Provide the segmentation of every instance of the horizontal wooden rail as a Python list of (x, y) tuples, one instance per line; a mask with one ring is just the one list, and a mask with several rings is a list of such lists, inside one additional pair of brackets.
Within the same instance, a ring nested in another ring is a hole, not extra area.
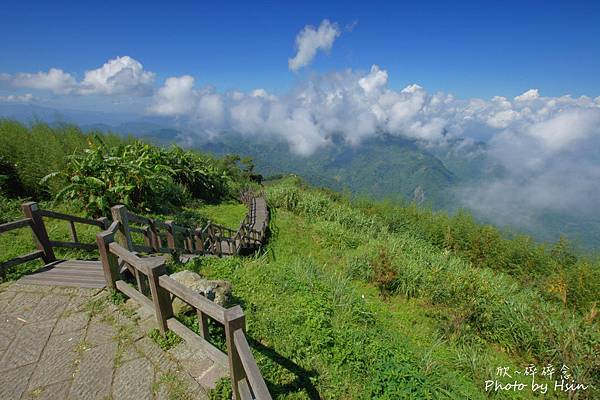
[(23, 219), (22, 219), (6, 223), (0, 225), (0, 233), (2, 233), (21, 228), (26, 227), (31, 227), (32, 220), (29, 218), (25, 218)]
[(49, 210), (40, 209), (40, 215), (51, 218), (64, 220), (78, 223), (92, 225), (97, 226), (104, 229), (105, 227), (105, 219), (89, 219), (81, 217), (65, 214)]
[(93, 251), (97, 249), (97, 245), (95, 243), (93, 244), (74, 242), (54, 241), (50, 241), (50, 245), (53, 247), (72, 248), (77, 249), (81, 249), (89, 251)]
[(247, 340), (243, 330), (239, 329), (233, 333), (234, 337), (234, 341), (239, 358), (244, 368), (247, 380), (254, 394), (257, 399), (271, 399), (268, 389), (260, 371), (252, 354)]
[(225, 321), (225, 309), (217, 304), (209, 300), (205, 297), (192, 290), (168, 276), (164, 275), (159, 277), (159, 284), (160, 286), (190, 305), (208, 315), (217, 321), (223, 324)]
[(6, 261), (0, 263), (0, 274), (6, 269), (13, 266), (17, 265), (43, 257), (44, 253), (40, 250), (35, 251), (25, 255), (16, 257)]

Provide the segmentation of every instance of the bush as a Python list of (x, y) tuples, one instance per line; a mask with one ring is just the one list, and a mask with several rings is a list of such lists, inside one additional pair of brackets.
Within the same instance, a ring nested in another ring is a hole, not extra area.
[(376, 287), (378, 288), (380, 295), (386, 298), (393, 294), (397, 286), (397, 269), (393, 266), (390, 258), (386, 251), (385, 247), (381, 247), (378, 255), (372, 262), (373, 273), (372, 280)]
[(78, 200), (83, 204), (87, 213), (94, 216), (107, 215), (111, 206), (118, 204), (126, 204), (133, 212), (148, 213), (168, 213), (179, 207), (189, 203), (192, 197), (207, 201), (214, 201), (230, 195), (229, 186), (230, 179), (208, 159), (194, 153), (184, 151), (176, 147), (166, 150), (139, 141), (126, 145), (108, 146), (98, 136), (82, 154), (70, 156), (69, 161), (63, 170), (45, 177), (44, 182), (58, 178), (65, 183), (63, 189), (57, 193), (56, 199)]
[[(62, 170), (67, 162), (64, 156), (82, 153), (84, 149), (88, 147), (89, 140), (93, 137), (92, 133), (83, 133), (77, 126), (65, 124), (53, 126), (43, 123), (35, 123), (29, 127), (13, 120), (0, 119), (0, 155), (13, 166), (20, 185), (15, 193), (10, 193), (11, 196), (30, 197), (40, 200), (49, 198), (60, 189), (61, 182), (39, 182), (43, 177), (52, 172)], [(107, 145), (112, 145), (126, 143), (127, 139), (111, 134), (103, 134), (103, 139)]]

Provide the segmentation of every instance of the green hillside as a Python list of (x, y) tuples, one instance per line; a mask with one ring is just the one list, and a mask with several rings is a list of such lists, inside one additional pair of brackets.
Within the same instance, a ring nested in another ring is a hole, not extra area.
[(414, 142), (399, 137), (385, 136), (372, 138), (355, 147), (342, 142), (317, 150), (309, 156), (302, 156), (291, 153), (288, 144), (281, 141), (262, 141), (258, 139), (224, 135), (220, 140), (202, 145), (201, 149), (219, 154), (235, 153), (251, 157), (260, 173), (266, 176), (271, 176), (286, 173), (294, 173), (300, 175), (313, 185), (326, 187), (339, 191), (348, 191), (356, 196), (365, 196), (376, 199), (414, 200), (420, 204), (427, 204), (440, 209), (454, 203), (449, 189), (456, 181), (458, 177), (445, 167), (443, 163), (433, 155), (417, 146)]
[[(540, 245), (527, 236), (509, 237), (492, 226), (479, 224), (466, 212), (451, 216), (412, 205), (352, 199), (337, 192), (316, 188), (293, 176), (265, 183), (271, 216), (269, 244), (253, 257), (201, 257), (182, 265), (170, 265), (170, 269), (189, 269), (211, 278), (231, 281), (235, 302), (244, 308), (252, 351), (275, 399), (421, 399), (538, 398), (543, 395), (530, 389), (486, 392), (486, 381), (531, 383), (531, 376), (513, 374), (532, 365), (537, 368), (535, 383), (551, 385), (543, 398), (569, 398), (567, 393), (554, 390), (554, 379), (542, 376), (543, 367), (555, 366), (557, 376), (563, 364), (576, 381), (589, 386), (578, 393), (579, 398), (600, 398), (600, 319), (597, 308), (600, 297), (600, 261), (574, 251), (565, 239), (551, 245)], [(79, 214), (106, 213), (106, 207), (125, 200), (141, 213), (198, 225), (207, 219), (234, 226), (245, 211), (234, 199), (238, 189), (254, 184), (251, 171), (231, 157), (220, 159), (203, 154), (119, 139), (109, 144), (104, 136), (84, 135), (73, 127), (63, 130), (39, 126), (30, 128), (3, 121), (0, 130), (13, 136), (14, 147), (0, 174), (5, 182), (18, 182), (26, 192), (16, 193), (4, 183), (0, 219), (4, 221), (17, 217), (19, 199), (36, 190), (48, 200), (47, 206)], [(34, 148), (52, 136), (72, 144), (62, 156), (57, 145), (53, 157), (39, 158), (40, 175), (58, 170), (56, 188), (49, 179), (36, 183), (26, 166)], [(22, 232), (0, 236), (0, 261), (10, 258), (32, 242), (29, 234)], [(402, 158), (415, 164), (415, 172), (450, 181), (455, 178), (435, 162), (412, 153)], [(98, 203), (98, 196), (110, 190), (100, 184), (115, 177), (134, 184), (128, 198), (116, 192), (106, 197), (107, 204)], [(348, 150), (325, 157), (330, 169), (344, 169), (334, 160), (377, 164)], [(151, 180), (155, 190), (174, 199), (167, 204), (153, 200), (145, 189)], [(30, 264), (11, 270), (7, 279), (14, 279), (38, 266)], [(497, 369), (507, 367), (516, 378), (499, 377)], [(72, 196), (60, 193), (68, 184), (76, 184)], [(51, 232), (67, 235), (67, 230), (50, 224)], [(185, 321), (193, 325), (195, 316), (179, 316)], [(157, 181), (150, 175), (152, 171), (167, 178)], [(136, 165), (128, 168), (115, 168), (128, 162)], [(68, 140), (63, 134), (73, 132)]]

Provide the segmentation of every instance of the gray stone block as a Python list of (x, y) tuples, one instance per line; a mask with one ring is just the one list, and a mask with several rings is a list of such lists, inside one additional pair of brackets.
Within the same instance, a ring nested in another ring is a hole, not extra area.
[(28, 381), (34, 368), (33, 364), (7, 371), (0, 374), (0, 399), (20, 399), (27, 386)]
[(24, 395), (22, 399), (25, 400), (62, 400), (67, 399), (68, 394), (69, 390), (72, 380), (68, 380), (43, 387), (37, 387), (27, 391)]
[(16, 335), (19, 329), (23, 324), (23, 323), (17, 320), (13, 315), (5, 314), (0, 314), (0, 350), (6, 349), (12, 341)]
[(54, 335), (58, 335), (70, 332), (79, 331), (85, 329), (88, 323), (89, 319), (89, 312), (72, 312), (58, 320), (52, 334)]
[(29, 315), (29, 322), (42, 321), (42, 320), (53, 319), (55, 320), (61, 316), (69, 300), (69, 297), (53, 294), (48, 294), (39, 301), (39, 302)]
[(150, 361), (144, 358), (138, 358), (124, 364), (116, 370), (113, 383), (113, 400), (152, 400), (153, 396), (152, 389), (154, 369)]
[(95, 346), (107, 343), (114, 341), (117, 335), (117, 332), (113, 326), (101, 321), (98, 317), (94, 317), (90, 323), (88, 327), (87, 334), (85, 340), (90, 346)]
[(55, 324), (55, 320), (47, 320), (41, 322), (24, 325), (20, 330), (0, 361), (0, 371), (8, 370), (36, 362), (40, 357), (49, 336)]
[(117, 348), (117, 342), (110, 342), (84, 351), (79, 367), (69, 393), (69, 398), (75, 400), (86, 400), (107, 398), (111, 392), (111, 385), (114, 366), (114, 359)]
[(177, 370), (177, 364), (155, 343), (149, 337), (145, 337), (134, 343), (138, 350), (152, 362), (159, 371), (164, 373)]
[(61, 335), (51, 336), (48, 341), (29, 383), (29, 389), (48, 385), (71, 379), (73, 378), (75, 371), (75, 361), (78, 357), (77, 348), (83, 336), (83, 331), (78, 332), (74, 332)]

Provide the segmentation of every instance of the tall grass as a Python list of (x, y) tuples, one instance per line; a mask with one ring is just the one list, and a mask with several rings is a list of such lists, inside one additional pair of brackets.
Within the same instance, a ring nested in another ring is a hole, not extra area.
[[(572, 365), (575, 377), (583, 382), (593, 382), (597, 389), (600, 384), (600, 324), (594, 305), (600, 294), (598, 264), (587, 260), (573, 260), (561, 241), (549, 252), (540, 252), (539, 247), (522, 239), (514, 241), (497, 237), (497, 230), (468, 221), (462, 230), (451, 224), (444, 226), (441, 220), (450, 221), (441, 217), (434, 220), (443, 225), (434, 229), (431, 222), (426, 224), (437, 233), (450, 229), (453, 234), (452, 243), (460, 243), (458, 250), (443, 244), (446, 237), (437, 244), (429, 235), (415, 234), (416, 225), (409, 222), (404, 227), (392, 226), (390, 215), (379, 212), (377, 206), (354, 208), (345, 200), (339, 201), (322, 192), (304, 189), (295, 182), (287, 181), (269, 188), (268, 196), (273, 206), (282, 207), (317, 222), (321, 232), (328, 231), (335, 236), (342, 229), (346, 231), (337, 245), (354, 244), (348, 247), (347, 272), (348, 276), (365, 279), (384, 287), (386, 293), (419, 298), (448, 311), (440, 318), (440, 324), (447, 337), (457, 337), (464, 341), (481, 340), (499, 345), (506, 351), (518, 355), (532, 357), (539, 362)], [(555, 278), (555, 274), (562, 274), (563, 291), (575, 298), (564, 301), (554, 296), (554, 286), (545, 287), (541, 283)], [(515, 252), (521, 254), (532, 254), (541, 260), (532, 268), (530, 258), (511, 257), (511, 269), (495, 265), (489, 260), (508, 257)], [(475, 230), (484, 236), (479, 243), (464, 231)], [(478, 262), (471, 257), (476, 254), (489, 262)], [(466, 216), (459, 216), (457, 221), (464, 221)], [(493, 247), (496, 240), (503, 246)], [(565, 258), (571, 264), (567, 269)], [(390, 263), (395, 273), (390, 273)], [(523, 278), (529, 273), (530, 279)]]
[[(79, 154), (86, 148), (94, 133), (84, 133), (77, 127), (73, 125), (63, 125), (52, 127), (44, 123), (36, 123), (28, 127), (16, 121), (0, 119), (0, 156), (13, 166), (10, 171), (6, 167), (0, 170), (0, 175), (15, 173), (21, 187), (18, 193), (10, 193), (19, 197), (32, 197), (37, 199), (48, 198), (59, 189), (60, 185), (54, 182), (40, 183), (41, 179), (48, 174), (63, 169), (67, 162), (66, 155)], [(129, 140), (113, 134), (102, 134), (103, 140), (110, 146), (125, 143)]]

